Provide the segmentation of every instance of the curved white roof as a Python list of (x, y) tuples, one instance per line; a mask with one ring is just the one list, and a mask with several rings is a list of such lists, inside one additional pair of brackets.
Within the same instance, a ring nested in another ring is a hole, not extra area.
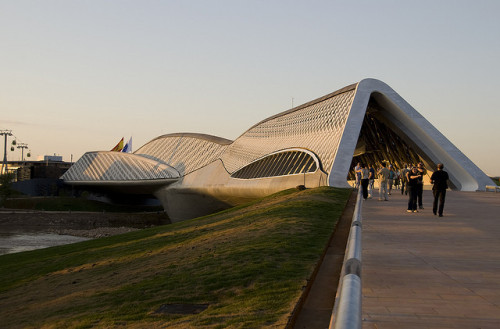
[(72, 182), (94, 182), (117, 181), (126, 181), (176, 179), (180, 177), (179, 171), (165, 164), (132, 154), (118, 152), (102, 151), (100, 152), (89, 152), (83, 155), (62, 177), (65, 181)]
[[(297, 107), (275, 115), (254, 125), (233, 142), (223, 138), (201, 134), (179, 133), (160, 136), (147, 143), (132, 154), (113, 152), (95, 152), (85, 154), (62, 178), (68, 182), (109, 182), (177, 179), (197, 171), (198, 176), (208, 165), (221, 160), (226, 176), (267, 155), (291, 148), (308, 150), (315, 154), (321, 166), (328, 174), (328, 186), (347, 187), (347, 178), (353, 157), (363, 153), (362, 147), (356, 148), (360, 138), (368, 109), (396, 136), (401, 139), (401, 145), (412, 150), (405, 160), (418, 158), (432, 165), (443, 163), (455, 188), (466, 191), (484, 190), (486, 185), (493, 185), (492, 181), (445, 137), (385, 83), (374, 79), (367, 79)], [(378, 152), (393, 152), (392, 159), (399, 157), (398, 152), (389, 149)], [(224, 182), (217, 185), (217, 191), (224, 190)], [(211, 171), (206, 171), (206, 175), (213, 175)], [(177, 184), (182, 184), (182, 179)]]

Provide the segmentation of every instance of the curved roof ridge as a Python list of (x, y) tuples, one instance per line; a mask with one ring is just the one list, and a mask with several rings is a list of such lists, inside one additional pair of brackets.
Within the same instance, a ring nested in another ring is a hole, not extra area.
[(327, 99), (341, 94), (350, 91), (355, 90), (359, 82), (348, 85), (338, 90), (318, 98), (303, 104), (290, 109), (271, 116), (255, 124), (248, 129), (242, 134), (240, 136), (244, 135), (246, 133), (250, 130), (259, 125), (263, 123), (284, 115), (292, 113), (315, 104), (323, 101)]
[(171, 133), (162, 135), (155, 138), (144, 144), (143, 146), (148, 144), (156, 140), (169, 137), (188, 137), (192, 138), (205, 140), (211, 142), (222, 145), (228, 145), (234, 142), (233, 141), (222, 137), (207, 134), (199, 133), (181, 132), (183, 133)]

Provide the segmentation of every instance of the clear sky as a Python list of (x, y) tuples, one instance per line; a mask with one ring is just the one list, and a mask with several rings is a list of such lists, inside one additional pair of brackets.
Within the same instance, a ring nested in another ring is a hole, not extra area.
[[(109, 150), (123, 137), (133, 136), (134, 149), (162, 134), (178, 132), (198, 132), (234, 139), (255, 123), (277, 113), (319, 97), (368, 77), (382, 80), (394, 89), (487, 174), (500, 175), (499, 127), (500, 121), (500, 0), (427, 0), (421, 1), (379, 0), (335, 1), (229, 0), (225, 1), (93, 0), (0, 0), (0, 129), (11, 129), (19, 142), (27, 143), (33, 157), (56, 154), (75, 161), (86, 151)], [(8, 155), (10, 160), (20, 159), (22, 153), (17, 149)]]

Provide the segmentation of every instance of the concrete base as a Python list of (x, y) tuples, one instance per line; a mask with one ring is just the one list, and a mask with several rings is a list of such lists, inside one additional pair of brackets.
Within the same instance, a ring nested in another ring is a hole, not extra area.
[(207, 166), (187, 175), (177, 182), (156, 191), (155, 195), (161, 202), (170, 218), (174, 222), (193, 218), (208, 214), (237, 205), (242, 204), (287, 189), (303, 185), (307, 188), (325, 186), (327, 181), (326, 174), (319, 170), (314, 173), (253, 179), (240, 179), (232, 178), (219, 160)]

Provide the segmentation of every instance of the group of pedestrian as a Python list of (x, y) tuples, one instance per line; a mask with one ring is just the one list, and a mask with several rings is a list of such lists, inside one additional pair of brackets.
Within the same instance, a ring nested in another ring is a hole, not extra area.
[[(408, 194), (409, 194), (408, 208), (407, 212), (417, 212), (417, 203), (419, 208), (420, 209), (424, 209), (422, 204), (423, 182), (423, 176), (427, 173), (423, 163), (419, 163), (416, 167), (411, 168), (406, 175), (407, 179)], [(447, 172), (443, 170), (444, 166), (442, 163), (438, 163), (436, 172), (435, 170), (430, 178), (430, 181), (433, 185), (432, 189), (434, 198), (433, 203), (433, 214), (443, 218), (443, 212), (447, 187), (448, 189), (448, 184), (449, 176)]]
[[(374, 184), (376, 173), (374, 168), (365, 164), (358, 163), (354, 168), (356, 177), (355, 188), (360, 188), (361, 186), (363, 197), (364, 199), (371, 198), (373, 194)], [(377, 173), (379, 174), (379, 177), (382, 177), (379, 170)]]
[(410, 170), (406, 173), (407, 189), (409, 197), (408, 206), (407, 212), (417, 212), (417, 203), (419, 209), (424, 209), (423, 204), (422, 198), (423, 194), (423, 177), (428, 173), (421, 161), (417, 166), (412, 166)]
[[(375, 171), (379, 179), (379, 200), (384, 201), (389, 201), (388, 197), (391, 193), (393, 184), (397, 188), (401, 184), (401, 194), (409, 195), (407, 212), (418, 212), (417, 207), (424, 210), (422, 197), (423, 195), (423, 179), (427, 172), (425, 165), (421, 162), (416, 165), (406, 165), (399, 171), (395, 170), (393, 166), (382, 163), (381, 167), (376, 171), (373, 167), (365, 164), (358, 163), (355, 168), (356, 182), (356, 188), (362, 187), (363, 199), (371, 198), (373, 194), (373, 188), (375, 176)], [(447, 182), (449, 178), (447, 172), (443, 170), (444, 166), (441, 163), (437, 165), (437, 170), (430, 176), (430, 181), (433, 186), (433, 213), (442, 217), (443, 213), (446, 191), (448, 187)]]
[(355, 166), (356, 182), (355, 187), (357, 188), (361, 187), (364, 199), (371, 198), (373, 194), (373, 190), (375, 177), (376, 173), (378, 176), (380, 185), (379, 194), (379, 199), (382, 200), (388, 201), (388, 195), (391, 193), (387, 190), (392, 183), (388, 183), (395, 178), (393, 170), (388, 169), (386, 163), (382, 163), (382, 167), (377, 171), (371, 166), (364, 164), (359, 163)]

